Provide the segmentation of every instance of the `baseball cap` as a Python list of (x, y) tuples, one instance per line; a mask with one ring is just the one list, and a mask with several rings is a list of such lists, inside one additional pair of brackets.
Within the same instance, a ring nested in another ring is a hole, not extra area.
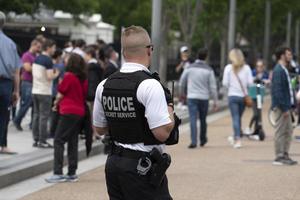
[(186, 51), (188, 51), (188, 47), (186, 46), (182, 46), (180, 49), (181, 54), (182, 53)]

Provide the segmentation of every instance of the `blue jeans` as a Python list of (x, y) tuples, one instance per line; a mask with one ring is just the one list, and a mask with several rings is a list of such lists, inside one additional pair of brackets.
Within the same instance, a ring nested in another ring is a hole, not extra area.
[(6, 147), (7, 145), (7, 136), (8, 126), (10, 111), (12, 95), (13, 85), (13, 81), (8, 79), (1, 79), (0, 77), (0, 146), (2, 147)]
[(229, 96), (229, 106), (232, 118), (233, 123), (234, 137), (235, 140), (240, 139), (241, 135), (241, 120), (243, 113), (245, 109), (244, 97), (233, 96)]
[(197, 115), (199, 115), (200, 123), (200, 142), (202, 143), (206, 143), (207, 141), (207, 134), (206, 136), (207, 130), (207, 126), (206, 119), (208, 111), (209, 102), (208, 100), (192, 99), (188, 99), (187, 101), (188, 105), (190, 121), (191, 136), (191, 140), (193, 145), (197, 145)]
[(15, 123), (20, 125), (29, 108), (32, 106), (32, 83), (28, 81), (22, 81), (21, 86), (21, 98), (20, 107), (14, 120)]

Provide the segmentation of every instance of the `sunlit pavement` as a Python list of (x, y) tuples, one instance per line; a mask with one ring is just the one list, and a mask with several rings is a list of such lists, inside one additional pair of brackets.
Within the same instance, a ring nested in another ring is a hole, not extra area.
[[(274, 132), (267, 119), (266, 112), (269, 107), (269, 102), (265, 103), (263, 116), (264, 122), (264, 126), (267, 136), (265, 142), (254, 141), (244, 138), (242, 149), (234, 149), (227, 143), (227, 137), (232, 134), (231, 119), (228, 111), (208, 116), (208, 129), (209, 143), (203, 148), (198, 148), (191, 150), (187, 148), (190, 141), (188, 124), (181, 126), (182, 132), (179, 145), (171, 146), (167, 148), (172, 157), (172, 165), (168, 171), (169, 185), (170, 191), (174, 199), (183, 200), (197, 200), (201, 199), (210, 200), (283, 200), (300, 200), (300, 166), (273, 166), (272, 162), (274, 158), (273, 136)], [(104, 170), (103, 165), (95, 169), (87, 172), (80, 175), (80, 181), (76, 183), (65, 183), (53, 185), (24, 197), (25, 200), (68, 199), (104, 200), (108, 199), (105, 183)], [(293, 141), (290, 155), (296, 160), (300, 161), (300, 143)], [(246, 126), (249, 122), (252, 112), (250, 108), (244, 113), (243, 124)], [(300, 131), (295, 129), (295, 135), (299, 135)]]

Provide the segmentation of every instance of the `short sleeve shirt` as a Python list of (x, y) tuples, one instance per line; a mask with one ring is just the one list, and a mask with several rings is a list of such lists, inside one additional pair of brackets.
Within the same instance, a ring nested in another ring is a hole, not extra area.
[[(148, 79), (141, 82), (137, 90), (137, 98), (140, 103), (145, 106), (145, 116), (147, 119), (150, 129), (152, 129), (171, 123), (171, 120), (169, 114), (164, 92), (162, 87), (158, 81), (154, 79)], [(107, 121), (105, 117), (104, 112), (101, 101), (103, 89), (106, 79), (97, 86), (96, 95), (94, 103), (93, 118), (93, 122), (94, 126), (99, 127), (107, 127)], [(149, 145), (145, 146), (143, 143), (131, 144), (121, 144), (119, 143), (117, 144), (130, 149), (136, 150), (145, 151), (149, 152), (154, 146), (159, 148), (162, 152), (165, 145)], [(142, 70), (148, 71), (148, 69), (142, 65), (134, 63), (124, 63), (120, 71), (123, 73), (129, 73)]]
[(47, 70), (49, 70), (53, 69), (53, 64), (52, 60), (49, 56), (41, 54), (35, 60), (32, 66), (33, 83), (32, 94), (49, 95), (53, 94), (52, 93), (52, 80), (48, 80), (47, 75)]
[(78, 79), (76, 75), (70, 72), (67, 72), (64, 76), (63, 80), (62, 81), (58, 86), (58, 90), (63, 96), (62, 100), (59, 103), (59, 112), (61, 115), (72, 114), (77, 115), (83, 117), (85, 113), (85, 102), (87, 91), (88, 83), (87, 85), (87, 80), (81, 81)]
[(15, 43), (0, 30), (0, 76), (11, 80), (14, 78), (14, 74), (16, 70), (20, 68), (22, 65), (20, 57), (19, 57)]
[[(30, 63), (28, 64), (32, 65), (36, 58), (36, 56), (30, 52), (28, 51), (23, 54), (21, 60), (22, 58), (22, 61), (23, 65), (25, 63)], [(29, 72), (24, 69), (22, 69), (22, 73), (21, 74), (22, 80), (32, 82), (32, 72)]]

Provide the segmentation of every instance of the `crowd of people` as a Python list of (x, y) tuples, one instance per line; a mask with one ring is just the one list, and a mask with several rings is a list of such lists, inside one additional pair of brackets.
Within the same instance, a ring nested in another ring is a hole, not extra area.
[[(68, 143), (69, 176), (71, 180), (76, 180), (77, 159), (78, 145), (78, 134), (89, 134), (89, 138), (93, 135), (91, 114), (97, 86), (103, 80), (119, 69), (119, 57), (113, 46), (99, 39), (96, 44), (91, 44), (87, 45), (84, 40), (78, 39), (67, 42), (65, 46), (61, 49), (56, 46), (56, 42), (41, 35), (36, 36), (32, 41), (28, 50), (19, 57), (15, 43), (3, 33), (2, 29), (6, 19), (4, 14), (0, 11), (0, 43), (2, 47), (0, 52), (0, 138), (1, 154), (13, 154), (18, 153), (8, 148), (7, 135), (11, 109), (13, 107), (17, 107), (16, 113), (12, 119), (12, 123), (18, 131), (23, 131), (24, 124), (22, 122), (27, 113), (31, 108), (29, 128), (32, 130), (33, 142), (33, 147), (40, 148), (54, 148), (55, 161), (54, 166), (54, 172), (58, 172), (62, 170), (63, 160), (64, 144)], [(48, 142), (48, 138), (54, 138), (54, 143)]]
[[(273, 164), (278, 165), (293, 165), (298, 163), (289, 157), (289, 151), (292, 139), (294, 115), (294, 110), (299, 109), (299, 66), (293, 59), (292, 49), (285, 47), (279, 47), (274, 54), (275, 62), (274, 69), (270, 72), (267, 71), (263, 59), (257, 59), (255, 67), (251, 68), (246, 62), (243, 52), (239, 49), (235, 48), (230, 51), (228, 56), (230, 63), (225, 66), (222, 79), (222, 84), (227, 90), (228, 104), (232, 119), (233, 135), (228, 137), (228, 142), (236, 149), (242, 148), (241, 138), (246, 135), (253, 133), (251, 127), (261, 122), (259, 118), (259, 110), (262, 106), (257, 104), (257, 94), (250, 96), (248, 91), (250, 87), (256, 87), (255, 84), (259, 84), (271, 88), (271, 94), (272, 100), (271, 113), (275, 120), (275, 159)], [(197, 136), (200, 140), (200, 146), (204, 146), (208, 142), (206, 117), (211, 96), (213, 100), (213, 110), (218, 110), (218, 103), (216, 82), (215, 75), (212, 68), (207, 63), (207, 49), (200, 49), (197, 55), (197, 59), (192, 63), (188, 57), (188, 47), (183, 47), (181, 53), (181, 63), (177, 66), (176, 71), (178, 72), (182, 71), (179, 82), (180, 88), (181, 103), (185, 104), (185, 99), (187, 99), (186, 103), (188, 108), (190, 118), (191, 144), (187, 147), (192, 149), (197, 147), (198, 141)], [(248, 127), (243, 130), (241, 122), (244, 111), (247, 106), (253, 108), (253, 115)], [(198, 137), (196, 124), (198, 116), (200, 120), (200, 133)], [(256, 134), (254, 140), (259, 138)], [(300, 118), (298, 115), (298, 123)]]
[[(165, 101), (166, 96), (160, 83), (149, 77), (149, 70), (144, 68), (149, 66), (153, 49), (148, 33), (141, 27), (130, 27), (122, 34), (122, 46), (127, 63), (120, 68), (119, 55), (112, 46), (99, 39), (96, 44), (86, 44), (84, 40), (80, 39), (69, 41), (61, 50), (52, 39), (39, 35), (33, 39), (28, 50), (19, 58), (15, 43), (2, 32), (5, 21), (5, 15), (0, 12), (0, 45), (8, 48), (0, 48), (0, 145), (2, 154), (12, 154), (16, 152), (8, 148), (7, 141), (8, 124), (10, 119), (11, 106), (19, 105), (16, 114), (12, 120), (13, 124), (18, 131), (23, 131), (22, 121), (31, 107), (31, 120), (28, 126), (32, 131), (34, 148), (54, 148), (54, 175), (45, 180), (49, 182), (72, 181), (78, 181), (76, 173), (78, 161), (78, 135), (84, 133), (86, 138), (92, 137), (94, 133), (105, 134), (109, 127), (119, 140), (119, 145), (125, 153), (129, 149), (139, 152), (151, 151), (146, 144), (140, 145), (145, 139), (159, 148), (169, 136), (174, 126), (173, 110), (174, 104)], [(241, 148), (243, 134), (241, 121), (246, 106), (253, 106), (253, 115), (249, 127), (258, 120), (258, 111), (255, 97), (251, 98), (254, 103), (249, 103), (248, 89), (258, 80), (263, 84), (271, 86), (272, 110), (276, 116), (275, 137), (275, 159), (273, 163), (277, 165), (293, 165), (298, 163), (289, 157), (289, 151), (293, 131), (291, 110), (298, 105), (290, 73), (298, 73), (295, 67), (292, 67), (292, 49), (285, 47), (280, 47), (275, 52), (276, 64), (271, 74), (266, 71), (264, 61), (260, 59), (256, 60), (256, 65), (253, 70), (246, 62), (243, 52), (237, 48), (232, 49), (228, 55), (230, 63), (225, 66), (221, 84), (227, 89), (228, 104), (232, 119), (233, 135), (228, 138), (229, 143), (236, 149)], [(181, 74), (179, 82), (180, 88), (180, 102), (187, 105), (190, 119), (191, 142), (188, 148), (193, 149), (199, 145), (203, 148), (208, 141), (207, 126), (206, 120), (209, 108), (210, 97), (213, 101), (213, 110), (217, 111), (219, 106), (217, 82), (213, 68), (207, 62), (208, 50), (204, 48), (199, 49), (196, 60), (189, 59), (189, 48), (185, 46), (180, 49), (181, 61), (175, 70)], [(127, 146), (127, 139), (119, 133), (124, 132), (130, 134), (137, 130), (141, 132), (151, 130), (155, 137), (143, 138), (133, 135)], [(68, 175), (63, 175), (64, 144), (68, 142)], [(145, 114), (149, 123), (146, 127), (144, 123), (139, 126), (133, 118), (144, 119), (141, 113)], [(115, 109), (128, 118), (125, 124), (120, 122), (122, 117), (113, 116)], [(197, 121), (198, 115), (200, 120), (200, 135), (197, 134)], [(141, 103), (148, 109), (129, 112), (141, 107)], [(112, 104), (112, 97), (119, 99), (119, 104)], [(107, 175), (114, 179), (116, 175), (107, 171)], [(114, 193), (113, 188), (115, 183), (111, 183), (109, 192)], [(54, 145), (48, 142), (48, 138), (54, 138)], [(145, 70), (147, 75), (137, 73)], [(123, 85), (115, 81), (125, 81)], [(108, 159), (112, 164), (117, 161)], [(116, 95), (116, 90), (123, 91)], [(131, 144), (132, 140), (139, 145)], [(165, 120), (159, 121), (159, 116)], [(142, 39), (135, 42), (135, 38)]]

